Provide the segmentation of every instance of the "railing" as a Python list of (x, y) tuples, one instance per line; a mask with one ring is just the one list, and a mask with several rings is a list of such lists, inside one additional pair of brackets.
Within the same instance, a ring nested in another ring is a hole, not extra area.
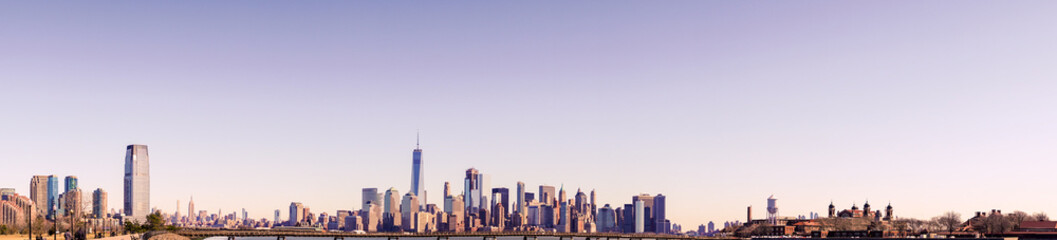
[(448, 240), (452, 237), (479, 237), (483, 240), (495, 240), (499, 237), (520, 237), (524, 240), (536, 240), (540, 237), (555, 237), (561, 240), (571, 240), (575, 238), (582, 238), (586, 240), (613, 240), (617, 239), (640, 240), (645, 239), (668, 240), (726, 239), (735, 239), (733, 238), (701, 237), (694, 236), (651, 234), (592, 233), (566, 233), (544, 232), (449, 232), (423, 233), (394, 233), (388, 232), (366, 233), (338, 232), (304, 231), (251, 230), (225, 230), (203, 229), (183, 229), (175, 232), (176, 234), (192, 238), (217, 237), (226, 237), (231, 240), (237, 237), (274, 237), (278, 240), (283, 240), (287, 237), (325, 237), (340, 240), (347, 238), (385, 238), (389, 240), (398, 240), (402, 237), (409, 238), (436, 238), (436, 240)]

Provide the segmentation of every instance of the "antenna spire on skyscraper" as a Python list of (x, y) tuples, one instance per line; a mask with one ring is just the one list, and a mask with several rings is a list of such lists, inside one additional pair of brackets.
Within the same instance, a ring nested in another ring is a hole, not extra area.
[(419, 147), (420, 139), (420, 135), (419, 130), (416, 130), (416, 149), (417, 149), (421, 148)]

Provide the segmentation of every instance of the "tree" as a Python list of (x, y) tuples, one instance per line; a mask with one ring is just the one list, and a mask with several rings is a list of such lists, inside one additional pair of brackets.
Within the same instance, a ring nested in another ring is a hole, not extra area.
[(156, 230), (163, 230), (165, 227), (165, 221), (159, 212), (155, 212), (150, 214), (147, 216), (147, 224), (145, 227), (149, 230), (155, 231)]
[(952, 211), (950, 211), (934, 218), (933, 217), (933, 222), (934, 222), (948, 232), (948, 237), (953, 234), (954, 231), (962, 225), (962, 222), (960, 214)]
[(1014, 227), (1019, 227), (1022, 222), (1030, 219), (1030, 215), (1025, 212), (1021, 211), (1015, 211), (1005, 216), (1007, 219), (1013, 226)]
[(1049, 219), (1045, 212), (1039, 212), (1034, 214), (1033, 213), (1032, 218), (1036, 221), (1049, 221)]

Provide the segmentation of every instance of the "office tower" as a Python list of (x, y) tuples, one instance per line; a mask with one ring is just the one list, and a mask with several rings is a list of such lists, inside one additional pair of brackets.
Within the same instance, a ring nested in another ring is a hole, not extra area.
[(565, 202), (568, 201), (565, 190), (564, 189), (564, 185), (562, 185), (559, 190), (558, 197), (558, 203), (560, 207), (560, 204)]
[(450, 186), (450, 182), (445, 181), (444, 183), (443, 194), (444, 197), (450, 197), (451, 195)]
[(486, 197), (483, 195), (487, 190), (486, 186), (487, 179), (485, 174), (481, 174), (476, 168), (471, 168), (466, 171), (466, 176), (464, 180), (465, 191), (464, 200), (467, 211), (472, 212), (477, 212), (481, 209), (487, 209)]
[(526, 206), (527, 206), (525, 187), (524, 183), (518, 180), (516, 190), (517, 191), (516, 202), (517, 206), (513, 209), (517, 212), (522, 216), (524, 216)]
[(48, 190), (47, 194), (48, 200), (47, 207), (48, 211), (48, 215), (50, 219), (55, 219), (56, 215), (56, 211), (58, 210), (59, 206), (59, 198), (58, 200), (59, 190), (58, 179), (53, 175), (48, 175)]
[(377, 188), (363, 188), (362, 191), (361, 206), (361, 210), (369, 210), (369, 204), (372, 203), (376, 204), (381, 203), (378, 198), (379, 196)]
[(654, 197), (644, 193), (639, 195), (633, 196), (632, 202), (639, 201), (643, 201), (643, 209), (644, 209), (642, 217), (644, 221), (644, 231), (649, 232), (655, 232), (655, 224), (653, 224), (654, 220), (653, 209)]
[(555, 226), (555, 215), (554, 206), (550, 205), (540, 205), (540, 225), (545, 228), (551, 228)]
[(66, 176), (65, 179), (65, 185), (64, 192), (67, 192), (74, 189), (77, 189), (78, 183), (78, 178), (75, 176), (70, 175), (72, 176)]
[[(192, 219), (189, 220), (193, 221), (197, 221), (194, 216), (195, 212), (195, 204), (194, 206), (193, 196), (191, 196), (188, 205), (188, 217)], [(276, 218), (276, 224), (278, 224), (280, 222), (278, 218)], [(276, 210), (277, 212), (280, 210)]]
[(503, 205), (504, 207), (504, 211), (498, 211), (494, 210), (491, 212), (499, 212), (504, 216), (509, 214), (505, 210), (509, 208), (509, 190), (506, 188), (492, 188), (491, 192), (491, 196), (492, 202), (490, 205), (495, 206), (497, 203)]
[(558, 232), (568, 233), (571, 229), (570, 209), (569, 202), (563, 201), (560, 206), (559, 224), (558, 228)]
[(124, 214), (134, 220), (143, 223), (149, 213), (150, 193), (149, 157), (146, 145), (128, 145), (126, 150), (124, 184)]
[(289, 217), (287, 222), (287, 226), (297, 226), (305, 216), (304, 212), (305, 210), (304, 205), (299, 202), (292, 202), (289, 209)]
[(634, 229), (635, 233), (643, 233), (645, 230), (645, 215), (646, 217), (645, 208), (645, 202), (642, 200), (634, 200)]
[(552, 186), (540, 185), (538, 195), (539, 195), (538, 200), (541, 204), (546, 205), (553, 206), (556, 204), (555, 197), (555, 187)]
[(278, 209), (277, 208), (274, 212), (274, 223), (272, 224), (279, 225), (281, 223), (280, 212), (282, 212)]
[(419, 196), (423, 196), (423, 192), (420, 188), (424, 186), (424, 177), (422, 157), (422, 151), (419, 146), (417, 136), (416, 137), (416, 147), (413, 151), (413, 159), (412, 168), (411, 185), (409, 193), (413, 193), (416, 197)]
[(657, 194), (653, 200), (653, 205), (652, 209), (653, 214), (653, 218), (655, 226), (655, 232), (665, 234), (670, 233), (670, 228), (669, 223), (666, 218), (666, 206), (665, 201), (666, 197), (662, 194)]
[(493, 207), (492, 218), (492, 226), (494, 226), (501, 230), (505, 229), (505, 222), (507, 221), (506, 214), (504, 214), (505, 210), (505, 206), (501, 202), (497, 202)]
[(401, 196), (396, 188), (391, 188), (386, 191), (383, 201), (384, 205), (382, 210), (383, 214), (383, 219), (382, 228), (386, 231), (397, 231), (402, 221), (400, 205), (401, 205), (400, 196)]
[(613, 232), (613, 230), (616, 226), (616, 215), (613, 209), (607, 204), (605, 206), (599, 209), (596, 216), (597, 222), (597, 232)]
[(380, 227), (383, 227), (383, 215), (381, 207), (375, 202), (372, 202), (367, 204), (361, 214), (364, 218), (364, 231), (371, 232), (376, 232), (381, 230)]
[(92, 201), (92, 206), (93, 206), (92, 210), (95, 218), (106, 218), (107, 203), (108, 199), (107, 194), (102, 188), (98, 188), (93, 192)]
[(48, 180), (49, 176), (43, 175), (36, 175), (31, 178), (30, 187), (30, 197), (33, 203), (37, 207), (38, 213), (42, 214), (47, 212), (50, 208), (48, 206), (49, 199), (48, 196)]
[(536, 201), (535, 194), (530, 192), (525, 192), (525, 201), (524, 201), (526, 205), (530, 204), (535, 201)]
[(244, 222), (248, 220), (248, 213), (246, 209), (244, 208), (241, 209), (242, 215), (242, 221), (244, 221)]
[(405, 231), (415, 232), (418, 229), (414, 228), (418, 225), (418, 213), (420, 208), (417, 196), (413, 195), (415, 194), (410, 192), (405, 194), (402, 200), (400, 209), (402, 217), (401, 228)]
[(707, 231), (710, 233), (714, 231), (715, 229), (715, 224), (711, 221), (709, 221), (707, 225)]
[(635, 209), (634, 204), (625, 204), (623, 208), (621, 221), (622, 227), (624, 233), (634, 233), (635, 229), (634, 223), (635, 215)]
[(574, 203), (575, 209), (580, 213), (587, 214), (590, 210), (590, 208), (588, 198), (586, 194), (579, 189), (578, 188), (577, 193), (574, 197), (575, 202)]
[(591, 210), (590, 212), (592, 216), (592, 220), (593, 219), (596, 217), (595, 215), (597, 212), (596, 198), (596, 194), (594, 189), (592, 189), (590, 193), (590, 206)]

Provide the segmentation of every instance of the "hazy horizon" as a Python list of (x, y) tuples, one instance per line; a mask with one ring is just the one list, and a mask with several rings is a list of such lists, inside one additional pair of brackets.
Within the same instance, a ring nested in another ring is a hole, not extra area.
[(408, 191), (415, 134), (420, 130), (428, 203), (439, 204), (444, 180), (460, 193), (465, 169), (473, 167), (492, 176), (492, 186), (512, 188), (521, 180), (532, 193), (542, 184), (598, 191), (598, 204), (624, 205), (637, 193), (666, 194), (669, 219), (689, 230), (703, 223), (744, 220), (746, 206), (757, 206), (754, 215), (762, 219), (768, 195), (778, 197), (781, 216), (822, 214), (832, 199), (839, 210), (868, 200), (877, 210), (891, 202), (898, 217), (928, 218), (952, 210), (964, 215), (994, 209), (1057, 213), (1051, 202), (1057, 195), (1038, 188), (1053, 172), (1057, 138), (1057, 112), (1048, 109), (1057, 88), (1057, 1), (833, 1), (497, 2), (359, 2), (337, 1), (287, 2), (129, 2), (119, 4), (0, 2), (0, 126), (1, 187), (10, 187), (27, 196), (31, 175), (79, 175), (82, 190), (102, 188), (110, 193), (109, 207), (120, 208), (125, 145), (148, 144), (151, 164), (151, 206), (173, 213), (178, 199), (183, 213), (192, 194), (198, 210), (233, 212), (245, 207), (253, 218), (269, 218), (279, 208), (285, 220), (290, 202), (302, 202), (315, 213), (358, 208), (362, 187)]

